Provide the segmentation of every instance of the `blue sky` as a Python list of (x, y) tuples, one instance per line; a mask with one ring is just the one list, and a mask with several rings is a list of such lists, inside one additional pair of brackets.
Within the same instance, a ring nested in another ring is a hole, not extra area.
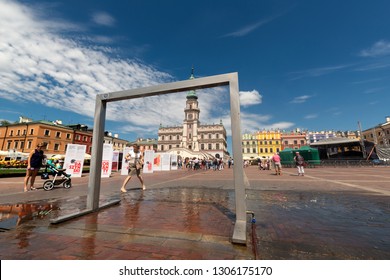
[[(382, 122), (390, 113), (390, 1), (337, 0), (319, 1), (312, 0), (194, 1), (167, 0), (163, 1), (88, 1), (20, 1), (0, 0), (0, 120), (17, 121), (21, 115), (37, 120), (62, 120), (64, 124), (82, 123), (93, 127), (95, 94), (135, 88), (188, 79), (194, 65), (196, 78), (238, 71), (241, 103), (242, 132), (253, 132), (259, 129), (357, 130), (359, 120), (364, 130)], [(120, 138), (132, 140), (138, 137), (157, 137), (158, 125), (180, 125), (184, 118), (185, 92), (170, 95), (109, 104), (107, 115), (106, 130), (119, 134)], [(229, 106), (227, 89), (223, 87), (198, 91), (201, 123), (206, 124), (223, 122), (230, 134)]]

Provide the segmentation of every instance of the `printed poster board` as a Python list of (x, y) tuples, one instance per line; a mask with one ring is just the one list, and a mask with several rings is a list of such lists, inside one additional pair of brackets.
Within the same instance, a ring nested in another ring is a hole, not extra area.
[(64, 167), (66, 170), (65, 172), (69, 174), (73, 177), (81, 177), (84, 163), (86, 149), (86, 145), (72, 144), (68, 144), (67, 147), (64, 163)]
[(102, 178), (106, 178), (110, 176), (111, 175), (111, 171), (113, 155), (113, 145), (111, 144), (104, 144), (103, 147), (102, 166), (102, 171), (101, 176)]
[(123, 151), (122, 164), (121, 175), (128, 175), (128, 165), (130, 165), (126, 162), (125, 158), (127, 154), (131, 151), (133, 151), (133, 147), (124, 147)]
[(154, 161), (154, 150), (145, 150), (144, 153), (144, 161), (143, 172), (146, 173), (153, 173)]
[(170, 164), (171, 166), (170, 162), (171, 156), (169, 153), (163, 153), (161, 159), (161, 170), (164, 171), (169, 171), (170, 169)]
[(118, 165), (119, 161), (119, 151), (113, 151), (112, 166), (111, 170), (114, 171), (118, 171), (119, 163)]
[(161, 155), (163, 154), (157, 153), (154, 154), (153, 167), (153, 171), (161, 171)]

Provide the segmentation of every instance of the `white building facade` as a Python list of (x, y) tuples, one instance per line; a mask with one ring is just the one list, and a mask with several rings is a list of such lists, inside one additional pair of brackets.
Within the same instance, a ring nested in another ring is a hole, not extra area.
[[(227, 138), (225, 128), (221, 120), (220, 124), (210, 124), (202, 125), (199, 120), (200, 118), (200, 112), (197, 93), (193, 90), (187, 93), (186, 104), (184, 111), (185, 118), (182, 126), (160, 127), (158, 131), (158, 139), (157, 152), (163, 152), (174, 153), (183, 159), (196, 157), (202, 159), (210, 159), (215, 157), (220, 158), (228, 157), (227, 148)], [(194, 79), (194, 76), (192, 72), (190, 79)]]

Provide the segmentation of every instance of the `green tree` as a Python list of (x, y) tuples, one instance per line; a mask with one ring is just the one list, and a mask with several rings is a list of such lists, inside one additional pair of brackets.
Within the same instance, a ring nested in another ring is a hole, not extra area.
[(10, 122), (5, 120), (1, 120), (0, 123), (1, 127), (2, 126), (10, 125), (11, 123)]

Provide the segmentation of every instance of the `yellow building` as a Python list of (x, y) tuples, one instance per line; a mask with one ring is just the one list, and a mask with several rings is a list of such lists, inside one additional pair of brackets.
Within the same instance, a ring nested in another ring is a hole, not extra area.
[(281, 132), (278, 130), (264, 130), (256, 132), (256, 136), (258, 145), (257, 149), (258, 151), (258, 155), (260, 158), (265, 157), (272, 157), (272, 155), (276, 152), (282, 151), (281, 150), (282, 145), (281, 136)]

